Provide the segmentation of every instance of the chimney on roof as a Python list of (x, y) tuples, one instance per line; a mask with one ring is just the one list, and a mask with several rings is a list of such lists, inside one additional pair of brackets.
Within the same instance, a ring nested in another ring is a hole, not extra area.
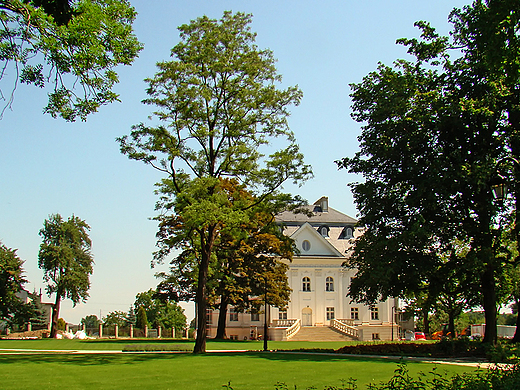
[(315, 201), (315, 205), (317, 205), (320, 207), (322, 212), (328, 212), (328, 197), (325, 197), (325, 196), (321, 198), (316, 202)]

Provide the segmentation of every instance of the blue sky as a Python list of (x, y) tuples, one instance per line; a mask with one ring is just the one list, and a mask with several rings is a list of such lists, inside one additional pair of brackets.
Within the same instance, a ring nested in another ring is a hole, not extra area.
[[(74, 214), (90, 223), (95, 262), (89, 300), (73, 308), (70, 301), (64, 300), (61, 315), (66, 321), (76, 323), (89, 314), (104, 315), (113, 310), (127, 311), (138, 293), (156, 287), (155, 270), (150, 268), (151, 253), (155, 250), (156, 224), (149, 219), (154, 216), (154, 185), (162, 176), (151, 168), (121, 155), (115, 138), (129, 133), (132, 125), (145, 121), (152, 109), (140, 103), (146, 96), (144, 79), (156, 73), (155, 63), (169, 59), (170, 49), (179, 41), (178, 26), (203, 15), (219, 19), (225, 10), (253, 13), (252, 30), (258, 33), (257, 43), (260, 48), (270, 48), (274, 53), (279, 73), (283, 75), (283, 86), (298, 85), (304, 94), (302, 103), (293, 109), (289, 122), (308, 164), (312, 165), (315, 177), (299, 189), (288, 185), (287, 190), (301, 195), (311, 203), (323, 196), (329, 196), (329, 205), (355, 218), (357, 213), (347, 184), (358, 179), (336, 168), (334, 160), (354, 154), (358, 149), (359, 124), (350, 119), (349, 84), (359, 82), (381, 62), (389, 65), (397, 58), (407, 58), (405, 47), (394, 44), (397, 38), (419, 36), (414, 21), (427, 20), (443, 34), (449, 32), (448, 15), (452, 8), (469, 4), (470, 0), (365, 0), (286, 1), (282, 0), (218, 1), (214, 0), (156, 1), (130, 0), (139, 14), (134, 25), (136, 34), (145, 47), (132, 67), (119, 68), (120, 80), (116, 90), (122, 102), (103, 107), (85, 122), (69, 123), (42, 114), (47, 91), (19, 85), (12, 109), (5, 112), (0, 124), (0, 239), (8, 247), (18, 249), (18, 255), (23, 259), (29, 290), (46, 288), (36, 261), (41, 240), (38, 233), (49, 214), (59, 213), (65, 218)], [(188, 304), (186, 314), (190, 319), (193, 315), (193, 307)], [(1, 87), (4, 95), (10, 86), (2, 82)]]

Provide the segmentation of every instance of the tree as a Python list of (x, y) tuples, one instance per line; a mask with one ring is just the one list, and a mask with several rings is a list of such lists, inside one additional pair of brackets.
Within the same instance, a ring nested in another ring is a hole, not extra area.
[(55, 338), (57, 330), (57, 324), (62, 299), (67, 298), (72, 300), (74, 306), (81, 301), (85, 302), (89, 295), (90, 282), (89, 278), (93, 271), (93, 257), (90, 251), (91, 247), (91, 241), (88, 235), (90, 228), (86, 222), (73, 215), (65, 222), (59, 214), (54, 214), (44, 221), (44, 227), (39, 231), (43, 241), (40, 247), (38, 265), (44, 272), (43, 280), (47, 283), (47, 291), (49, 295), (55, 293), (55, 303), (53, 309), (51, 330), (50, 337)]
[(155, 327), (168, 328), (174, 328), (177, 332), (181, 332), (186, 326), (186, 318), (184, 314), (184, 310), (174, 302), (169, 301), (168, 299), (153, 289), (149, 289), (148, 291), (137, 294), (136, 299), (133, 306), (138, 309), (138, 313), (137, 317), (139, 318), (139, 311), (142, 307), (146, 315), (147, 323)]
[[(159, 70), (155, 77), (149, 80), (148, 97), (143, 103), (155, 106), (154, 116), (160, 122), (156, 126), (142, 123), (134, 126), (130, 135), (119, 139), (122, 153), (127, 154), (129, 158), (142, 161), (166, 174), (158, 189), (161, 196), (158, 207), (163, 211), (158, 219), (171, 222), (174, 230), (176, 221), (182, 221), (182, 228), (176, 231), (177, 235), (161, 238), (169, 241), (169, 248), (159, 254), (154, 260), (162, 261), (173, 247), (185, 252), (189, 247), (191, 259), (196, 262), (194, 284), (196, 288), (198, 330), (194, 353), (205, 351), (208, 270), (214, 257), (214, 246), (223, 226), (239, 226), (246, 217), (241, 206), (230, 201), (222, 187), (221, 178), (233, 178), (246, 185), (260, 203), (275, 198), (283, 183), (290, 180), (298, 184), (310, 176), (310, 168), (303, 163), (303, 157), (287, 124), (288, 107), (299, 103), (302, 93), (296, 86), (281, 90), (275, 85), (282, 80), (275, 68), (272, 52), (268, 50), (259, 50), (254, 43), (255, 34), (250, 31), (251, 15), (226, 12), (219, 21), (202, 17), (179, 27), (181, 40), (172, 50), (173, 61), (157, 63)], [(280, 150), (274, 150), (275, 145), (282, 145)], [(270, 144), (274, 138), (278, 138), (276, 144)], [(289, 203), (293, 198), (284, 197)]]
[(104, 325), (108, 326), (112, 326), (116, 325), (119, 327), (123, 327), (127, 325), (128, 324), (127, 313), (120, 311), (112, 311), (114, 312), (109, 312), (102, 320)]
[[(60, 116), (68, 121), (73, 121), (78, 117), (85, 121), (87, 115), (97, 111), (100, 106), (118, 100), (118, 96), (112, 89), (118, 81), (118, 75), (113, 69), (119, 65), (130, 65), (137, 56), (142, 46), (132, 32), (132, 24), (136, 15), (135, 11), (126, 0), (81, 0), (77, 1), (57, 0), (1, 0), (0, 5), (0, 45), (2, 54), (0, 60), (1, 68), (0, 81), (12, 83), (11, 93), (0, 88), (1, 97), (7, 102), (2, 112), (11, 106), (18, 83), (26, 83), (42, 88), (50, 85), (49, 99), (44, 111), (55, 117)], [(10, 69), (16, 77), (12, 80), (7, 78)]]
[(96, 331), (99, 327), (100, 322), (101, 322), (96, 315), (89, 315), (84, 318), (82, 318), (81, 323), (84, 329), (86, 330), (91, 329), (96, 329)]
[(148, 322), (145, 308), (142, 306), (141, 305), (138, 309), (136, 317), (136, 327), (140, 329), (143, 329), (148, 326)]
[(23, 285), (27, 282), (23, 275), (23, 261), (16, 254), (16, 250), (10, 249), (0, 242), (0, 319), (10, 324), (17, 322), (16, 318), (24, 313), (24, 302), (16, 294), (23, 290)]
[[(421, 39), (399, 39), (415, 58), (415, 62), (399, 60), (391, 67), (381, 65), (358, 84), (352, 85), (353, 118), (364, 125), (360, 138), (361, 150), (352, 158), (346, 158), (338, 163), (352, 172), (362, 174), (366, 182), (353, 184), (354, 196), (361, 215), (360, 222), (368, 230), (357, 243), (350, 266), (360, 268), (350, 291), (355, 298), (372, 300), (382, 296), (408, 296), (416, 294), (433, 283), (446, 267), (459, 276), (470, 277), (471, 284), (464, 284), (462, 278), (455, 279), (464, 290), (465, 298), (471, 300), (473, 280), (479, 281), (480, 301), (486, 312), (486, 342), (495, 342), (498, 293), (497, 281), (504, 270), (504, 258), (498, 255), (503, 245), (499, 229), (504, 215), (499, 206), (493, 204), (488, 184), (498, 161), (505, 156), (517, 156), (519, 122), (516, 113), (518, 109), (518, 41), (519, 11), (516, 3), (505, 0), (479, 2), (451, 12), (450, 19), (454, 26), (452, 43), (447, 37), (441, 37), (425, 22), (415, 23), (422, 31)], [(443, 257), (452, 252), (455, 242), (464, 242), (470, 247), (462, 261), (456, 256)], [(450, 60), (449, 51), (456, 51), (456, 60)]]

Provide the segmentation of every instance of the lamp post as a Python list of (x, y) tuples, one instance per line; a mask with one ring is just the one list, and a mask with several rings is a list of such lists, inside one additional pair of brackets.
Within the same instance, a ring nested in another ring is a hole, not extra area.
[(264, 302), (265, 306), (264, 313), (264, 333), (263, 346), (263, 350), (266, 351), (268, 350), (268, 324), (267, 319), (268, 313), (267, 292), (267, 279), (268, 278), (264, 277)]

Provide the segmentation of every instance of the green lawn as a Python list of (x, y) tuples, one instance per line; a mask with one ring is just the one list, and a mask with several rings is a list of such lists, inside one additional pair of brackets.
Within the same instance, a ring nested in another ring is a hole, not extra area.
[[(313, 385), (320, 390), (327, 386), (340, 386), (342, 379), (357, 378), (358, 389), (365, 389), (366, 384), (389, 380), (397, 366), (395, 361), (358, 357), (354, 358), (338, 355), (322, 355), (252, 352), (214, 353), (200, 355), (167, 353), (141, 354), (130, 353), (116, 354), (50, 354), (46, 353), (28, 354), (15, 353), (0, 356), (0, 389), (7, 389), (150, 389), (220, 389), (229, 382), (234, 390), (264, 389), (274, 390), (276, 382), (285, 382), (289, 389), (305, 389)], [(192, 348), (192, 342), (172, 340), (105, 340), (99, 341), (45, 340), (0, 340), (0, 348), (96, 350), (121, 350), (124, 345), (143, 343), (157, 345), (179, 344)], [(411, 362), (407, 365), (413, 375), (419, 372), (430, 372), (435, 366), (440, 372), (458, 373), (473, 370), (466, 367)], [(270, 348), (337, 348), (345, 343), (295, 342), (269, 342)], [(263, 344), (259, 342), (216, 342), (208, 341), (208, 350), (229, 349), (261, 349)]]
[[(192, 340), (152, 339), (105, 339), (81, 340), (72, 340), (64, 339), (60, 340), (52, 339), (16, 340), (0, 339), (0, 349), (33, 349), (62, 350), (122, 350), (127, 346), (151, 345), (159, 348), (163, 345), (169, 347), (173, 345), (177, 345), (189, 350), (193, 349), (194, 343)], [(337, 349), (345, 345), (345, 342), (295, 342), (269, 341), (268, 346), (270, 350), (310, 348), (333, 349)], [(263, 350), (263, 341), (218, 341), (208, 340), (207, 345), (207, 350)]]

